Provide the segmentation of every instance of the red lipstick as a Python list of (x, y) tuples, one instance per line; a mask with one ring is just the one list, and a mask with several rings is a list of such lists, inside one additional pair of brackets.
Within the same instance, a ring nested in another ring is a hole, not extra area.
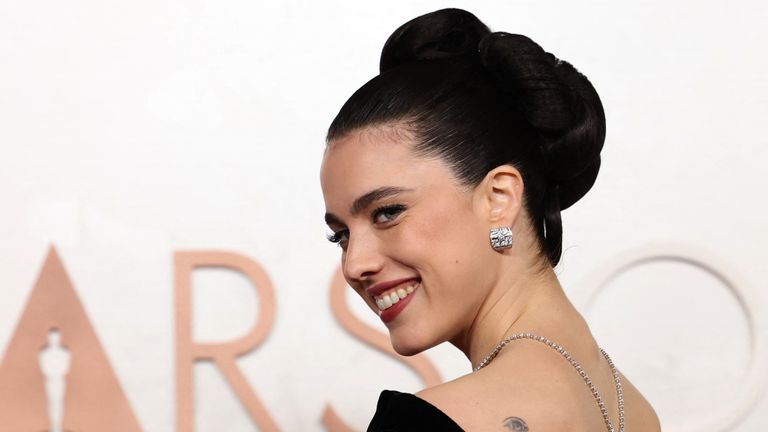
[(396, 318), (400, 313), (410, 302), (418, 290), (416, 288), (413, 292), (397, 303), (392, 305), (392, 306), (381, 312), (379, 316), (382, 321), (386, 324), (390, 322)]
[(369, 287), (365, 290), (369, 295), (373, 297), (381, 295), (382, 293), (395, 287), (402, 284), (411, 281), (418, 280), (420, 278), (412, 277), (410, 278), (405, 278), (389, 281), (382, 282)]
[(390, 307), (380, 312), (379, 317), (385, 324), (395, 319), (399, 314), (410, 302), (413, 296), (418, 288), (421, 281), (418, 277), (413, 277), (409, 278), (404, 278), (378, 283), (366, 289), (367, 294), (374, 298), (386, 292), (398, 287), (403, 287), (407, 285), (412, 285), (415, 281), (416, 285), (414, 291), (390, 306)]

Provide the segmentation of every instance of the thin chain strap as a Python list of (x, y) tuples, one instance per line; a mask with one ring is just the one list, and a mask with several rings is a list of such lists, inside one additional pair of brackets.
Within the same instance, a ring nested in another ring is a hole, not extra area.
[[(604, 401), (598, 390), (581, 365), (561, 346), (547, 338), (529, 333), (516, 333), (502, 340), (489, 355), (474, 368), (474, 371), (478, 371), (489, 364), (507, 344), (518, 339), (530, 339), (543, 343), (561, 354), (576, 370), (585, 382), (596, 401), (600, 410), (607, 428), (609, 432), (615, 432), (615, 428), (611, 421)], [(608, 354), (601, 347), (600, 352), (607, 361), (612, 373), (618, 398), (619, 422), (619, 432), (625, 432), (624, 417), (624, 405), (623, 392), (619, 373)]]

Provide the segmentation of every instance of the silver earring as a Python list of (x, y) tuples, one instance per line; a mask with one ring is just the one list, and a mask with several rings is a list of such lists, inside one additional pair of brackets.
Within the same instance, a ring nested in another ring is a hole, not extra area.
[(493, 249), (499, 251), (511, 248), (513, 244), (513, 235), (512, 231), (510, 227), (498, 227), (496, 228), (491, 228), (490, 233), (490, 242)]

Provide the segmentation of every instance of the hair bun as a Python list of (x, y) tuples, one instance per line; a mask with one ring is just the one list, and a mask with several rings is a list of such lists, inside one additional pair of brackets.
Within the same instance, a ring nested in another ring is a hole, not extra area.
[(329, 143), (353, 131), (370, 126), (404, 121), (414, 135), (413, 150), (419, 155), (435, 157), (444, 161), (463, 185), (474, 186), (480, 184), (490, 171), (502, 164), (515, 164), (520, 170), (526, 184), (525, 206), (543, 252), (553, 266), (559, 262), (562, 250), (562, 223), (560, 212), (580, 199), (593, 185), (600, 167), (600, 155), (605, 135), (605, 118), (599, 98), (588, 80), (568, 63), (557, 59), (527, 37), (504, 33), (492, 33), (474, 14), (458, 9), (443, 9), (416, 18), (400, 26), (386, 41), (380, 59), (380, 74), (358, 89), (346, 102), (329, 128), (327, 139)]
[(483, 37), (490, 34), (490, 30), (475, 15), (460, 9), (442, 9), (413, 19), (399, 27), (387, 40), (382, 51), (380, 62), (380, 73), (403, 64), (420, 60), (439, 59), (467, 55), (477, 55), (478, 46)]
[(600, 154), (605, 136), (605, 117), (599, 97), (589, 81), (569, 63), (558, 59), (525, 36), (498, 32), (487, 36), (479, 44), (480, 57), (483, 64), (495, 77), (500, 88), (510, 95), (510, 102), (515, 103), (527, 122), (537, 130), (546, 166), (546, 174), (550, 182), (558, 185), (560, 209), (565, 209), (582, 197), (593, 186), (600, 164)]

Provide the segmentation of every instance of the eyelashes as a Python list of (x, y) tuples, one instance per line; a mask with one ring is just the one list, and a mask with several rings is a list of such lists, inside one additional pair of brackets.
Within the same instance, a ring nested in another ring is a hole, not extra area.
[(342, 240), (346, 238), (348, 230), (340, 230), (335, 232), (327, 234), (326, 236), (327, 240), (333, 243), (339, 244)]
[(385, 223), (393, 221), (404, 211), (406, 207), (400, 204), (391, 205), (379, 207), (372, 212), (372, 219), (373, 223)]
[[(371, 212), (371, 222), (375, 225), (383, 228), (387, 227), (389, 223), (393, 222), (406, 210), (406, 206), (401, 204), (394, 204), (379, 207)], [(338, 244), (343, 247), (349, 237), (349, 229), (342, 229), (325, 235), (328, 241)]]

